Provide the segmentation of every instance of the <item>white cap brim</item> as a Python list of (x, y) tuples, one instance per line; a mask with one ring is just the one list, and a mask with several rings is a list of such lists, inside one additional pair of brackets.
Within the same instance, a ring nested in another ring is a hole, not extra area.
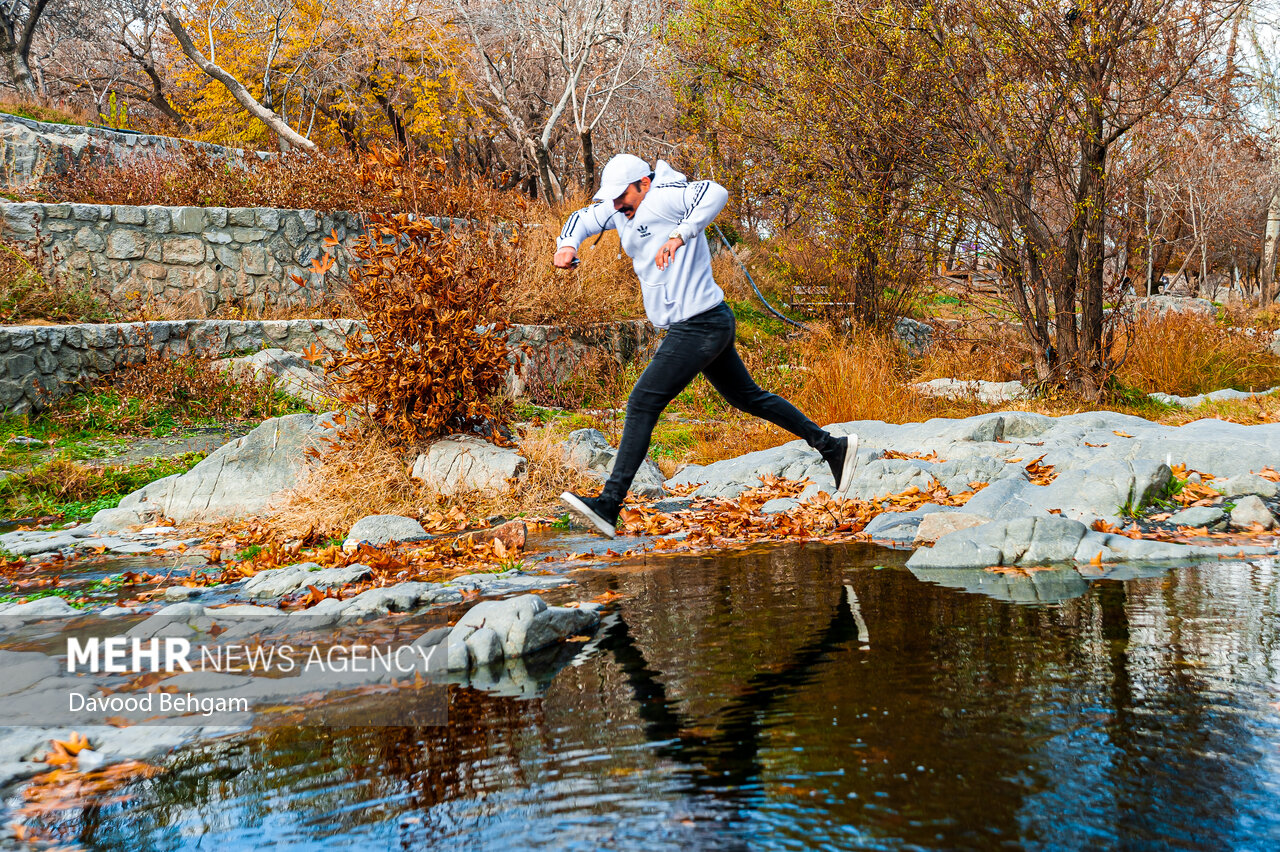
[(597, 201), (613, 201), (625, 192), (630, 182), (619, 185), (602, 186), (593, 199)]

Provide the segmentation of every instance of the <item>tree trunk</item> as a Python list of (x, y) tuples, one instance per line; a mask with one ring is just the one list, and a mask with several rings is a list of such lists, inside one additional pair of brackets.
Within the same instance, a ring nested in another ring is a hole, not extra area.
[(594, 192), (596, 181), (596, 164), (593, 146), (592, 131), (588, 129), (579, 134), (581, 143), (584, 168), (584, 186), (589, 196)]
[(172, 12), (163, 8), (161, 13), (185, 54), (208, 76), (224, 85), (236, 100), (246, 109), (280, 137), (281, 141), (313, 152), (316, 148), (315, 143), (293, 130), (280, 116), (257, 101), (241, 82), (229, 73), (206, 58), (195, 45), (182, 23)]
[(1268, 209), (1259, 277), (1262, 302), (1264, 306), (1276, 301), (1278, 293), (1275, 274), (1277, 259), (1277, 249), (1280, 242), (1280, 186), (1276, 186), (1272, 193)]

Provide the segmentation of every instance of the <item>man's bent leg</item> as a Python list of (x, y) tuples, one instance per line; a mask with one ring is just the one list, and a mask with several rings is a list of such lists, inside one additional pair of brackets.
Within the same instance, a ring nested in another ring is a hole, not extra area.
[(764, 390), (751, 377), (734, 346), (728, 346), (703, 372), (713, 386), (734, 407), (770, 422), (805, 440), (813, 448), (824, 455), (835, 449), (838, 439), (817, 425), (783, 397)]
[(857, 435), (837, 437), (818, 426), (784, 398), (760, 388), (750, 375), (732, 344), (703, 371), (709, 381), (733, 406), (770, 422), (805, 440), (810, 446), (819, 452), (830, 468), (836, 487), (833, 495), (842, 500), (848, 492), (857, 464)]
[(717, 309), (673, 326), (665, 338), (629, 396), (623, 432), (613, 469), (601, 496), (621, 504), (639, 467), (645, 459), (653, 430), (663, 410), (676, 396), (726, 348), (732, 349), (732, 315), (725, 307), (723, 314)]

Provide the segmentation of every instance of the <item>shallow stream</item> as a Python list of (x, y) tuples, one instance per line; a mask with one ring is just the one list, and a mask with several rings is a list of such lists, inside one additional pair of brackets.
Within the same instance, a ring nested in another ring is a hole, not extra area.
[(191, 746), (174, 754), (164, 775), (132, 784), (130, 800), (67, 813), (50, 827), (59, 839), (98, 849), (546, 848), (551, 849), (1140, 848), (1273, 849), (1280, 845), (1280, 571), (1268, 561), (1186, 567), (1121, 581), (1080, 582), (1075, 572), (951, 572), (945, 586), (919, 579), (900, 565), (905, 554), (868, 546), (788, 545), (708, 556), (652, 558), (647, 565), (597, 568), (578, 573), (580, 599), (611, 590), (622, 595), (598, 636), (534, 698), (523, 701), (450, 686), (448, 726), (416, 728), (275, 728)]

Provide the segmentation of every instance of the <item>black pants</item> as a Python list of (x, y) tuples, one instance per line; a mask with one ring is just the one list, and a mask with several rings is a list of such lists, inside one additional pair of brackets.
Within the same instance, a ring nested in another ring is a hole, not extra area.
[(671, 326), (654, 356), (629, 396), (623, 432), (613, 471), (601, 495), (621, 504), (636, 473), (646, 456), (652, 433), (662, 411), (700, 373), (704, 374), (716, 390), (734, 407), (768, 421), (802, 438), (818, 452), (825, 454), (838, 447), (838, 439), (815, 424), (786, 400), (759, 387), (751, 377), (735, 349), (736, 320), (729, 306), (723, 302), (714, 308)]

